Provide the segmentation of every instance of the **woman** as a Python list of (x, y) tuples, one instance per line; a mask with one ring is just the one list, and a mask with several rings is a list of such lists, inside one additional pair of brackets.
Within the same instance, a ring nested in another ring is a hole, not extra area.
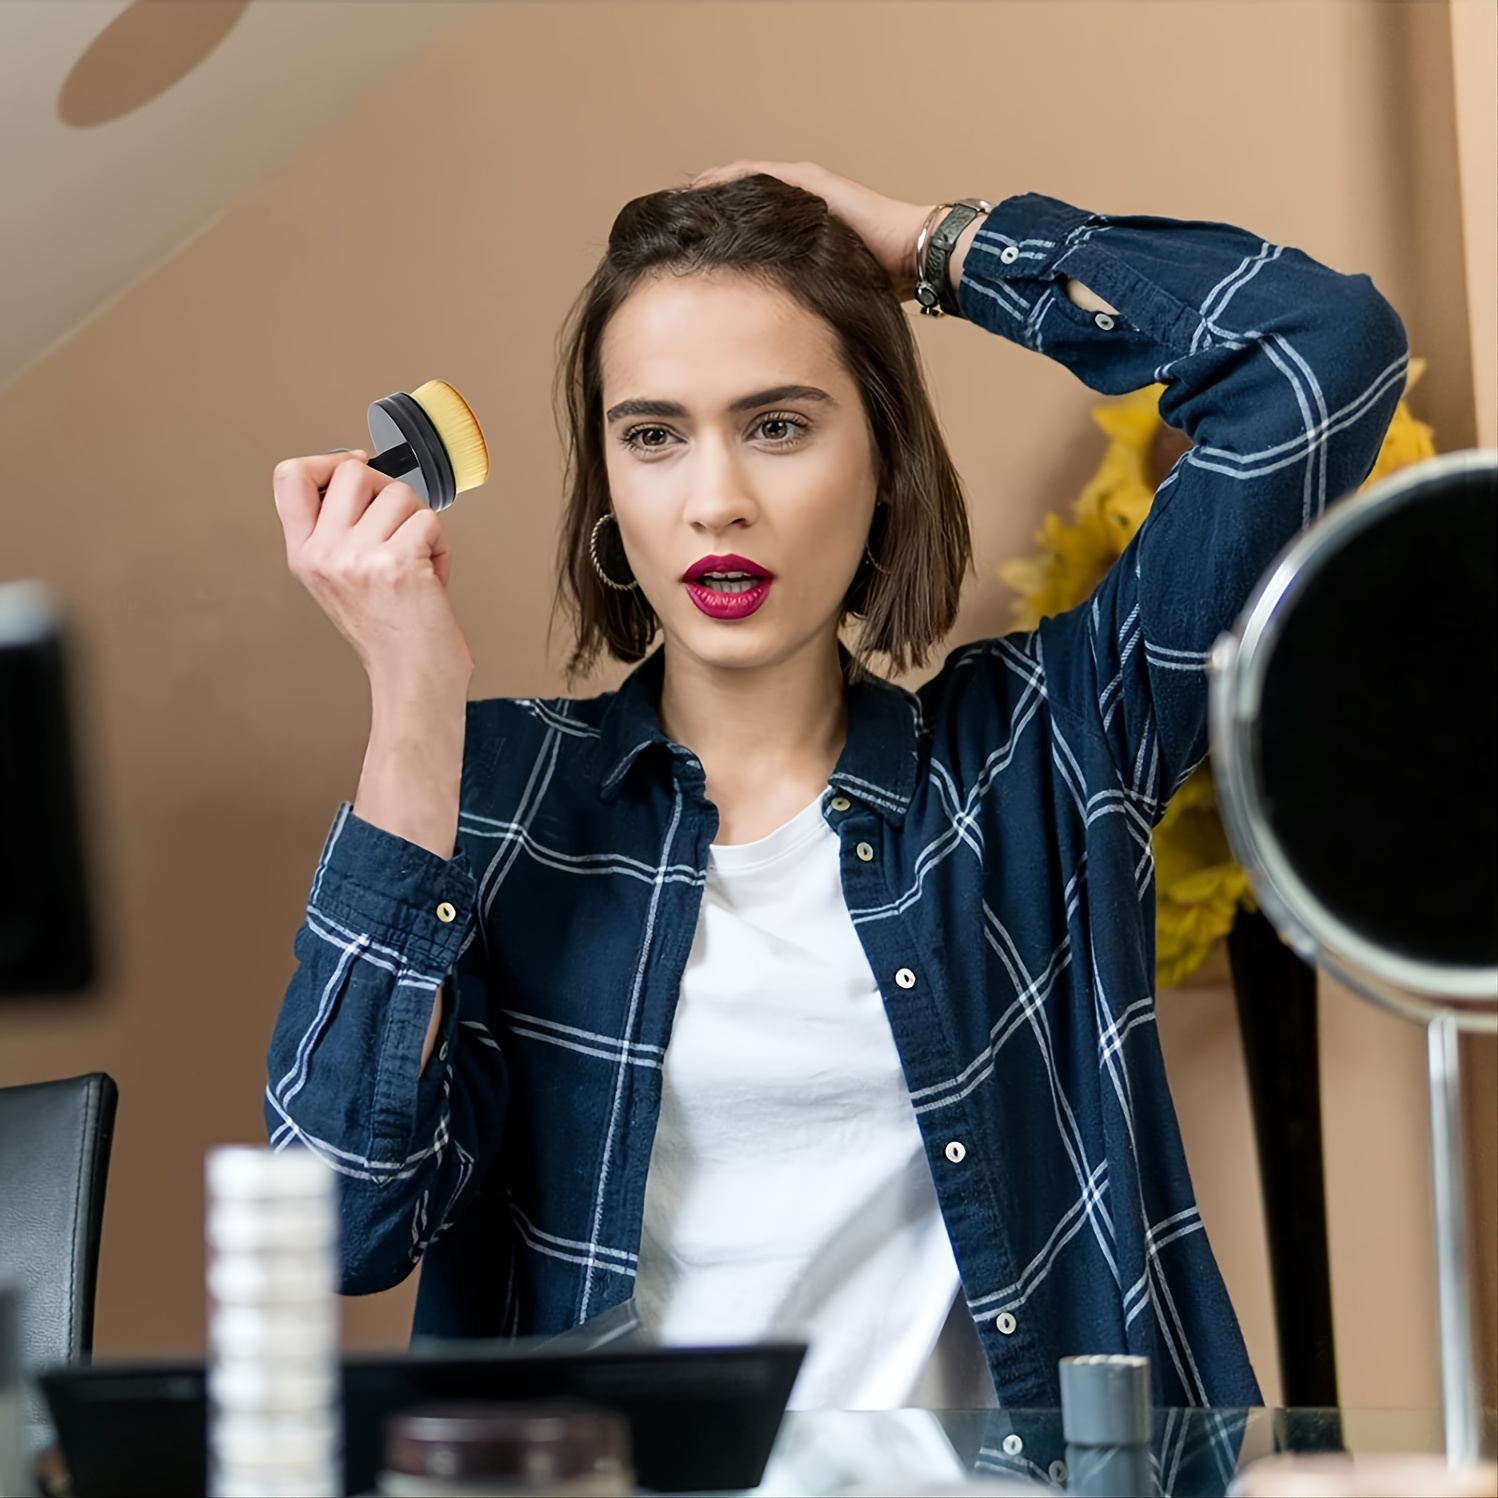
[[(343, 1178), (345, 1290), (386, 1288), (425, 1256), (415, 1330), (443, 1336), (559, 1332), (634, 1298), (648, 1325), (679, 1341), (806, 1333), (813, 1344), (798, 1403), (1055, 1405), (1059, 1355), (1120, 1349), (1149, 1355), (1161, 1404), (1255, 1404), (1259, 1393), (1195, 1208), (1153, 1024), (1151, 825), (1205, 749), (1205, 653), (1285, 540), (1366, 475), (1403, 385), (1406, 348), (1397, 318), (1370, 285), (1226, 226), (1097, 216), (1039, 196), (931, 208), (892, 201), (810, 165), (742, 164), (626, 206), (570, 329), (564, 376), (573, 465), (560, 562), (581, 668), (602, 651), (643, 663), (617, 694), (579, 700), (464, 702), (472, 661), (445, 594), (449, 557), (439, 520), (355, 455), (299, 459), (278, 467), (275, 485), (291, 566), (359, 652), (372, 681), (372, 733), (356, 800), (339, 812), (318, 868), (271, 1054), (267, 1114), (273, 1142), (315, 1148)], [(1107, 394), (1163, 381), (1162, 415), (1191, 439), (1136, 540), (1086, 604), (1028, 634), (964, 647), (914, 696), (872, 677), (867, 656), (918, 664), (950, 627), (970, 549), (960, 490), (928, 403), (900, 301), (912, 293), (1060, 361)]]

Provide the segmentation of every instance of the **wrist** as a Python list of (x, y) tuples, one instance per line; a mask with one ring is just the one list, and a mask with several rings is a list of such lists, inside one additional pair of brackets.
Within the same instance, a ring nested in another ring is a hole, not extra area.
[(364, 820), (444, 858), (450, 858), (454, 851), (461, 791), (466, 712), (417, 710), (407, 701), (397, 710), (377, 699), (353, 809)]
[[(923, 312), (931, 316), (962, 315), (956, 294), (966, 250), (976, 232), (976, 226), (993, 208), (983, 199), (967, 198), (939, 205), (927, 215), (917, 239), (915, 254), (915, 297)], [(955, 250), (964, 236), (963, 256), (954, 267)]]
[(892, 277), (899, 300), (905, 301), (913, 299), (919, 275), (924, 239), (934, 225), (934, 219), (943, 204), (929, 204), (910, 207), (909, 218), (904, 230), (903, 239), (907, 247), (902, 263), (902, 275), (898, 278)]
[(409, 659), (387, 657), (365, 663), (372, 704), (376, 709), (396, 712), (441, 713), (455, 707), (461, 710), (466, 701), (475, 665), (466, 650), (459, 655), (445, 654), (437, 661), (419, 656)]

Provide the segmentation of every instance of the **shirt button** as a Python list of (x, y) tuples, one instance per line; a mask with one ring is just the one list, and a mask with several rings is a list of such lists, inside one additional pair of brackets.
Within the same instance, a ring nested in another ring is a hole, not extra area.
[(1022, 1438), (1016, 1433), (1008, 1433), (1002, 1441), (1002, 1449), (1005, 1454), (1012, 1457), (1018, 1456), (1023, 1452), (1024, 1446)]
[(1067, 1482), (1068, 1470), (1064, 1461), (1057, 1459), (1049, 1463), (1048, 1474), (1054, 1484), (1063, 1485)]
[(443, 1042), (440, 1047), (438, 1053), (438, 1060), (444, 1060), (448, 1057), (449, 1047), (447, 1042)]
[(874, 855), (874, 851), (871, 845), (867, 842), (861, 842), (857, 844), (855, 851), (859, 860), (866, 863), (872, 861)]
[(962, 1142), (954, 1140), (946, 1144), (944, 1152), (947, 1160), (954, 1164), (961, 1163), (965, 1157), (967, 1152)]
[(1004, 248), (1000, 253), (999, 258), (1001, 262), (1006, 265), (1012, 264), (1017, 261), (1020, 256), (1020, 252), (1017, 247), (1011, 245)]
[(1115, 320), (1112, 316), (1105, 312), (1100, 311), (1095, 315), (1094, 320), (1096, 326), (1103, 331), (1111, 331), (1115, 326)]
[(438, 920), (445, 924), (451, 924), (456, 918), (456, 909), (452, 903), (443, 900), (436, 908), (435, 913)]
[(894, 976), (897, 986), (904, 990), (911, 990), (916, 985), (916, 977), (912, 970), (907, 967), (901, 967)]
[(831, 809), (836, 812), (845, 812), (849, 810), (851, 806), (851, 802), (847, 797), (841, 796), (835, 796), (830, 803)]
[(1008, 1310), (998, 1314), (994, 1320), (994, 1327), (1000, 1333), (1006, 1336), (1013, 1334), (1017, 1326), (1016, 1318)]

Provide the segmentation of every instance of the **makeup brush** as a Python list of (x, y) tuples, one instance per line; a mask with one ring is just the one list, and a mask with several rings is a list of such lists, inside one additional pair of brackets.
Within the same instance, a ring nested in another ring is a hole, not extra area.
[(368, 461), (371, 468), (407, 483), (425, 504), (437, 512), (451, 505), (459, 493), (483, 485), (488, 475), (488, 454), (482, 432), (469, 406), (453, 387), (439, 380), (430, 380), (411, 393), (397, 392), (374, 402), (368, 410), (368, 426), (376, 454)]

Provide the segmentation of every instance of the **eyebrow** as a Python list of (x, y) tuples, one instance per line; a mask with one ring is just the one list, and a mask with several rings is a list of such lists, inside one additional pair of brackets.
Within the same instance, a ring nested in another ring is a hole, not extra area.
[[(832, 396), (817, 387), (793, 384), (776, 387), (747, 395), (732, 402), (728, 409), (736, 413), (791, 401), (809, 401), (832, 402)], [(621, 402), (606, 411), (606, 421), (610, 423), (628, 417), (684, 418), (688, 414), (686, 408), (678, 402), (642, 399), (634, 399)]]

